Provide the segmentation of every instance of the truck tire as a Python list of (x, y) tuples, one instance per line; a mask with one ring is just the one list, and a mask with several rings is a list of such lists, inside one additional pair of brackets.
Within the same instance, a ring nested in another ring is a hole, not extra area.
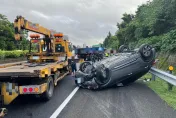
[(47, 82), (47, 90), (41, 95), (43, 96), (41, 96), (44, 101), (46, 101), (50, 100), (53, 94), (54, 90), (54, 82), (52, 77), (50, 77), (52, 76), (48, 77)]

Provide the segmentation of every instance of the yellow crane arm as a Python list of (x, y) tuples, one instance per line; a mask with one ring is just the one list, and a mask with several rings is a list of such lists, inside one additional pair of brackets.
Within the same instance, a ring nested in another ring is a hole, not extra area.
[(23, 31), (24, 30), (35, 32), (41, 34), (46, 35), (50, 37), (51, 35), (51, 31), (48, 29), (43, 27), (38, 24), (33, 23), (27, 20), (23, 17), (21, 16), (17, 16), (17, 17), (14, 22), (15, 34), (15, 40), (20, 40), (22, 39)]

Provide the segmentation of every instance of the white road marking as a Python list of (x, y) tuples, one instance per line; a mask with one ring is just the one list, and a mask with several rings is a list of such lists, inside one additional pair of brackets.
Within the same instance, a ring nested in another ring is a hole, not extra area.
[(76, 87), (64, 101), (56, 110), (51, 116), (50, 118), (57, 118), (66, 105), (68, 104), (71, 99), (79, 89), (79, 87)]

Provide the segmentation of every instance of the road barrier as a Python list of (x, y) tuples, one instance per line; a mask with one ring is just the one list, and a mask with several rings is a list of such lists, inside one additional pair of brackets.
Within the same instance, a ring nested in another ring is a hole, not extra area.
[(176, 86), (176, 76), (173, 75), (166, 72), (152, 67), (149, 72), (153, 75), (151, 76), (153, 76), (155, 77), (151, 77), (154, 78), (156, 77), (154, 76), (156, 76), (170, 83), (171, 84)]

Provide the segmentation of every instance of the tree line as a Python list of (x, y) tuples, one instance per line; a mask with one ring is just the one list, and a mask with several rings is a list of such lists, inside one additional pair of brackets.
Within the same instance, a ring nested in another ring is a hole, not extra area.
[(144, 43), (151, 44), (157, 49), (157, 51), (171, 52), (175, 52), (176, 50), (176, 0), (153, 0), (152, 2), (148, 1), (148, 2), (139, 6), (138, 6), (137, 10), (135, 14), (130, 14), (124, 13), (121, 19), (122, 19), (122, 23), (117, 23), (117, 30), (115, 34), (113, 35), (109, 32), (103, 43), (104, 47), (109, 48), (117, 49), (120, 45), (127, 45), (131, 48), (135, 48), (140, 46), (140, 45)]
[(13, 23), (10, 22), (5, 15), (0, 14), (0, 50), (25, 50), (29, 49), (29, 41), (25, 39), (28, 37), (24, 37), (21, 41), (15, 41), (14, 36), (14, 31), (15, 33)]

